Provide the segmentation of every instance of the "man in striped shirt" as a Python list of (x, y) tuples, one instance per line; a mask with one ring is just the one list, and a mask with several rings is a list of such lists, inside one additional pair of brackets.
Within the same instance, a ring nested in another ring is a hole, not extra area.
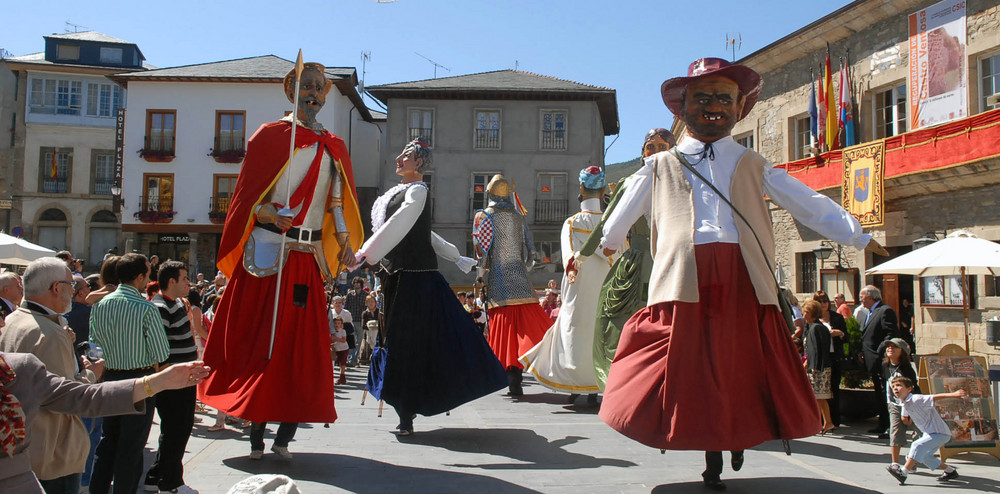
[[(121, 257), (116, 266), (116, 273), (120, 281), (117, 289), (94, 305), (91, 312), (91, 340), (103, 349), (106, 366), (104, 381), (135, 379), (156, 372), (160, 363), (168, 360), (170, 349), (158, 309), (140, 294), (149, 280), (150, 263), (142, 254), (129, 253)], [(151, 393), (145, 404), (145, 414), (104, 417), (102, 438), (97, 448), (89, 492), (96, 494), (107, 494), (113, 479), (115, 483), (115, 492), (136, 492), (142, 473), (142, 453), (147, 441), (152, 421), (155, 404)]]
[[(159, 447), (155, 461), (147, 474), (144, 485), (146, 492), (177, 492), (183, 484), (183, 455), (193, 427), (196, 398), (195, 387), (160, 392), (156, 399), (156, 408), (160, 421)], [(186, 298), (190, 290), (190, 283), (185, 265), (177, 261), (166, 261), (160, 265), (157, 276), (161, 290), (151, 300), (158, 310), (170, 349), (166, 365), (197, 360), (197, 350), (188, 315), (189, 308)]]

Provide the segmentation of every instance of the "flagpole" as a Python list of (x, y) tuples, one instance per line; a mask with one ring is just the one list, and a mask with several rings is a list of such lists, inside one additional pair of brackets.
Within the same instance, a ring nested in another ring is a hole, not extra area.
[[(286, 177), (286, 191), (285, 200), (288, 201), (291, 195), (291, 161), (294, 154), (301, 78), (303, 68), (302, 51), (300, 48), (295, 66), (295, 81), (293, 101), (292, 123), (287, 166), (284, 172)], [(278, 314), (283, 268), (285, 253), (286, 236), (282, 231), (280, 249), (278, 253), (278, 266), (274, 305), (271, 324), (270, 340), (267, 360), (270, 360), (272, 355)]]

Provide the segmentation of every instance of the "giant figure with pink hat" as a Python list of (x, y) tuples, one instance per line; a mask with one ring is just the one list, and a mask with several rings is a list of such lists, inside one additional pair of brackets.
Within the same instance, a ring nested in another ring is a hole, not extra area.
[(662, 98), (670, 111), (685, 123), (685, 132), (674, 149), (648, 157), (603, 228), (602, 248), (608, 254), (622, 247), (629, 227), (643, 214), (650, 213), (653, 262), (647, 305), (626, 323), (608, 377), (600, 417), (613, 428), (636, 441), (660, 449), (706, 451), (706, 470), (702, 475), (706, 487), (722, 491), (723, 450), (733, 451), (732, 468), (739, 471), (743, 463), (743, 450), (769, 440), (802, 438), (820, 432), (820, 417), (812, 391), (778, 304), (778, 286), (774, 277), (774, 240), (766, 195), (804, 225), (837, 242), (887, 255), (882, 247), (863, 231), (858, 221), (831, 199), (808, 188), (754, 151), (737, 144), (730, 134), (734, 125), (751, 111), (762, 88), (762, 78), (753, 69), (708, 57), (691, 63), (687, 76), (668, 79), (661, 87)]

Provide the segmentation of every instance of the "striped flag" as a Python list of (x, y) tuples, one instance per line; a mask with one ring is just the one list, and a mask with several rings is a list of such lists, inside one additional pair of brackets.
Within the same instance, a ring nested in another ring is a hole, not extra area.
[(817, 137), (816, 146), (821, 152), (827, 150), (826, 145), (826, 133), (827, 109), (825, 93), (824, 73), (821, 68), (818, 84), (818, 96), (816, 100), (818, 107), (818, 114)]
[(817, 131), (818, 133), (818, 113), (816, 101), (816, 85), (814, 81), (812, 81), (812, 74), (810, 77), (810, 96), (808, 109), (808, 113), (810, 117), (810, 134), (815, 142), (819, 142)]
[(837, 137), (838, 124), (836, 102), (833, 87), (829, 47), (825, 62), (824, 81), (824, 100), (822, 104), (826, 107), (826, 144), (828, 150), (833, 150), (837, 148), (839, 144)]
[(50, 170), (50, 178), (54, 179), (57, 178), (58, 171), (57, 154), (53, 149)]

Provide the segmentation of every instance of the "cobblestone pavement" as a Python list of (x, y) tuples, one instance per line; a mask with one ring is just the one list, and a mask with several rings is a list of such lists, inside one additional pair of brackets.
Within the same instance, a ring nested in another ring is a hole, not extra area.
[[(321, 424), (303, 424), (289, 448), (295, 458), (287, 462), (269, 451), (276, 424), (265, 438), (266, 452), (262, 461), (250, 461), (247, 431), (208, 432), (215, 414), (200, 413), (185, 458), (185, 480), (190, 488), (204, 494), (224, 493), (236, 482), (255, 473), (282, 473), (294, 479), (302, 493), (567, 493), (703, 493), (700, 472), (705, 468), (702, 452), (668, 451), (664, 454), (623, 437), (599, 420), (596, 407), (588, 407), (582, 396), (575, 405), (567, 405), (567, 395), (550, 392), (526, 377), (525, 397), (517, 403), (499, 392), (463, 406), (446, 415), (416, 418), (414, 436), (397, 438), (392, 432), (398, 419), (388, 405), (378, 418), (378, 403), (370, 398), (361, 406), (365, 367), (349, 370), (349, 384), (336, 387), (339, 419), (327, 429)], [(927, 492), (940, 486), (926, 469), (921, 469), (902, 487), (884, 470), (889, 461), (887, 441), (879, 441), (864, 433), (874, 422), (845, 423), (837, 433), (793, 441), (793, 456), (785, 456), (778, 442), (768, 442), (746, 452), (746, 464), (740, 472), (732, 472), (727, 463), (723, 476), (730, 493), (864, 493)], [(964, 454), (950, 459), (962, 476), (948, 485), (952, 490), (1000, 492), (1000, 461), (984, 454)], [(146, 454), (148, 468), (159, 430), (154, 423)]]

